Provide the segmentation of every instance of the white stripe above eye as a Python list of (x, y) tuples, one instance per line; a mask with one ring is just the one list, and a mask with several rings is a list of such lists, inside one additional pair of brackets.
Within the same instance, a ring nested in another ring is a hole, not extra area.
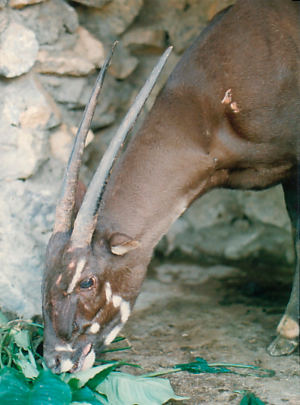
[(72, 293), (75, 287), (81, 276), (81, 274), (83, 270), (86, 263), (86, 259), (85, 258), (81, 258), (78, 262), (76, 268), (74, 276), (67, 290), (67, 293), (70, 294)]

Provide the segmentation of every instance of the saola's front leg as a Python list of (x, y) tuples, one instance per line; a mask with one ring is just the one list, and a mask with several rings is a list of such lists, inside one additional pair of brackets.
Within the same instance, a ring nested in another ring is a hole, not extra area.
[(283, 186), (286, 204), (292, 224), (294, 236), (296, 256), (296, 268), (290, 300), (286, 308), (285, 313), (280, 322), (277, 328), (279, 334), (271, 344), (268, 349), (269, 353), (274, 356), (286, 355), (292, 353), (299, 343), (299, 277), (300, 255), (300, 219), (299, 204), (300, 204), (298, 192), (297, 176), (294, 180), (284, 184)]

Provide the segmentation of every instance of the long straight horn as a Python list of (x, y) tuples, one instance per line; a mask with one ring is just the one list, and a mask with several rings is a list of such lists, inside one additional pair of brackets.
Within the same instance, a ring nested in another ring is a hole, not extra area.
[(72, 217), (75, 204), (75, 197), (81, 163), (86, 139), (96, 107), (97, 99), (101, 91), (106, 71), (109, 65), (117, 42), (115, 42), (109, 55), (105, 61), (98, 76), (90, 97), (89, 101), (86, 107), (79, 127), (75, 138), (65, 173), (60, 198), (56, 210), (55, 222), (54, 226), (53, 233), (62, 232), (70, 232), (72, 225)]
[(105, 153), (91, 181), (76, 219), (71, 237), (71, 242), (74, 247), (83, 247), (90, 244), (96, 225), (99, 206), (104, 189), (105, 182), (113, 165), (115, 159), (120, 148), (124, 141), (126, 136), (134, 124), (140, 112), (156, 82), (158, 77), (164, 66), (171, 52), (173, 47), (169, 47), (160, 58), (143, 87), (140, 91), (133, 104), (127, 113)]

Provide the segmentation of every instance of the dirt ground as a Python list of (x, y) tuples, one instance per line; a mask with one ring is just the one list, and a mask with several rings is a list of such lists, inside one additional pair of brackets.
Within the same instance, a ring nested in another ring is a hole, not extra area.
[[(176, 364), (193, 361), (195, 357), (201, 357), (210, 362), (222, 362), (250, 364), (277, 371), (276, 375), (268, 378), (247, 375), (243, 376), (231, 374), (191, 374), (184, 372), (168, 375), (176, 394), (191, 398), (178, 403), (187, 404), (239, 404), (243, 395), (234, 391), (248, 390), (253, 392), (267, 404), (278, 405), (293, 405), (300, 404), (300, 381), (299, 352), (287, 357), (274, 358), (268, 355), (265, 349), (275, 336), (275, 330), (289, 295), (289, 287), (278, 282), (256, 283), (240, 270), (223, 266), (203, 267), (185, 264), (161, 264), (154, 267), (144, 284), (142, 292), (138, 300), (134, 311), (123, 332), (132, 347), (131, 351), (112, 353), (106, 356), (110, 358), (122, 359), (139, 364), (149, 372), (171, 367)], [(249, 370), (235, 370), (248, 374)]]

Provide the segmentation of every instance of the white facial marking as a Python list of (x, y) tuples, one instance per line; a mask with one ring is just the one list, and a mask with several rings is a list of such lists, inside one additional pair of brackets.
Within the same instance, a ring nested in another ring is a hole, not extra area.
[(91, 350), (89, 354), (85, 358), (81, 368), (82, 371), (86, 370), (92, 367), (94, 363), (95, 359), (95, 354), (94, 350)]
[(60, 274), (57, 279), (55, 284), (58, 286), (62, 278), (62, 274)]
[(88, 333), (97, 334), (100, 329), (100, 324), (96, 322), (95, 322), (89, 327), (88, 332)]
[(72, 361), (69, 359), (64, 359), (66, 360), (62, 360), (61, 365), (61, 370), (59, 371), (63, 372), (67, 372), (72, 369), (73, 365), (74, 365)]
[(80, 277), (84, 267), (86, 263), (86, 259), (85, 258), (81, 258), (78, 262), (76, 268), (74, 276), (68, 288), (67, 292), (68, 294), (72, 293)]
[(74, 348), (73, 350), (70, 344), (65, 344), (67, 345), (59, 345), (55, 346), (55, 351), (59, 351), (58, 352), (62, 351), (73, 352), (76, 350)]
[(121, 303), (123, 300), (121, 296), (117, 295), (113, 295), (112, 300), (114, 307), (117, 308), (121, 305)]
[(112, 291), (111, 286), (109, 282), (106, 282), (105, 284), (105, 288), (106, 300), (108, 304), (111, 301), (112, 297)]
[(106, 337), (104, 341), (105, 346), (106, 345), (109, 345), (116, 337), (122, 328), (122, 325), (116, 325)]
[(120, 306), (121, 322), (124, 323), (128, 320), (130, 313), (130, 305), (128, 301), (123, 300)]

